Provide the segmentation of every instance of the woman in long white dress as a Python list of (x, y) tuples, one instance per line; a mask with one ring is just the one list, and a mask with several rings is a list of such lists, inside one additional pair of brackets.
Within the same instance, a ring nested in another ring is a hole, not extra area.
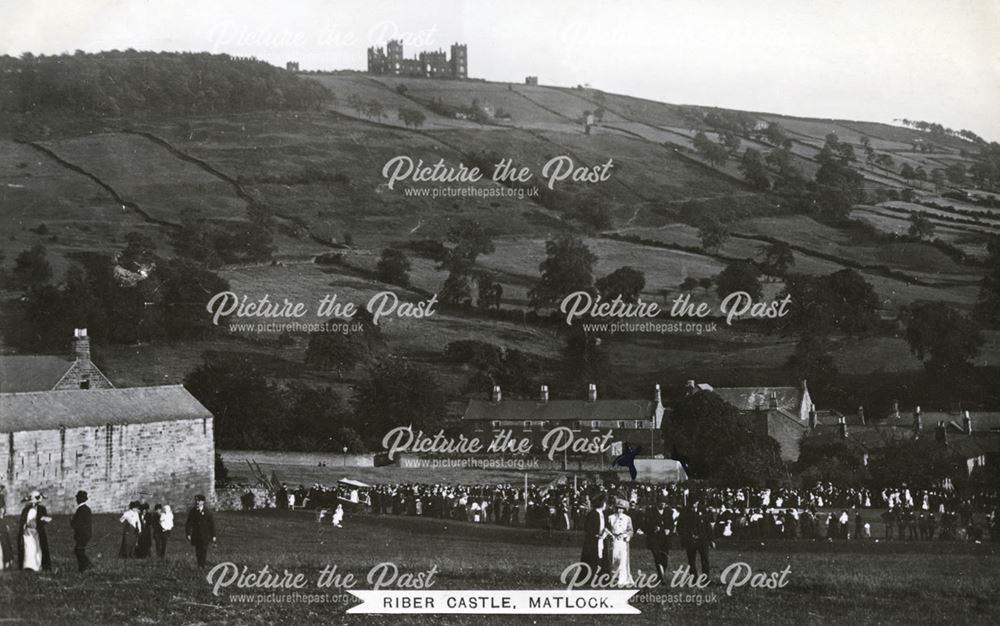
[(630, 572), (630, 541), (634, 533), (632, 520), (625, 512), (628, 508), (628, 502), (622, 499), (617, 499), (615, 505), (615, 511), (608, 519), (608, 530), (611, 536), (611, 582), (617, 586), (629, 587), (635, 584)]

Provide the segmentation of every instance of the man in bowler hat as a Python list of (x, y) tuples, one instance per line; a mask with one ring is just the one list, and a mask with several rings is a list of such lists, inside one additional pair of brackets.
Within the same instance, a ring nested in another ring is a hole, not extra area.
[(92, 564), (86, 552), (87, 546), (92, 537), (92, 513), (87, 503), (88, 495), (86, 491), (81, 490), (76, 493), (75, 499), (77, 506), (70, 522), (74, 537), (74, 552), (78, 565), (79, 573), (91, 568)]
[(187, 539), (194, 546), (198, 565), (202, 567), (206, 567), (208, 546), (216, 541), (214, 520), (211, 512), (206, 509), (205, 496), (200, 494), (195, 497), (195, 507), (189, 512), (185, 526)]

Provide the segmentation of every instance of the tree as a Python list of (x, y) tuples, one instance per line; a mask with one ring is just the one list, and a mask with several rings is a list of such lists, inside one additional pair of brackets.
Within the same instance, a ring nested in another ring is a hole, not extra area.
[(908, 310), (908, 320), (905, 335), (912, 352), (921, 360), (929, 373), (950, 380), (954, 380), (967, 373), (971, 365), (970, 361), (978, 354), (983, 341), (982, 333), (976, 323), (947, 304), (942, 302), (914, 303)]
[(795, 262), (794, 254), (789, 244), (783, 241), (774, 241), (766, 246), (762, 246), (760, 251), (763, 256), (762, 264), (766, 272), (778, 276), (784, 275), (787, 271)]
[(470, 277), (466, 271), (453, 268), (446, 278), (438, 295), (441, 302), (447, 304), (466, 306), (471, 305), (472, 301)]
[(966, 180), (966, 170), (964, 164), (956, 162), (947, 166), (945, 170), (945, 175), (950, 182), (955, 185), (963, 185)]
[(732, 293), (741, 291), (747, 293), (755, 300), (759, 298), (762, 292), (757, 269), (751, 261), (737, 261), (729, 264), (721, 271), (715, 279), (716, 289), (720, 298), (724, 298)]
[(850, 334), (868, 332), (878, 324), (878, 311), (879, 300), (873, 288), (855, 269), (844, 269), (826, 276), (793, 275), (786, 278), (786, 293), (796, 305), (791, 308), (787, 319), (791, 327), (817, 333), (839, 331)]
[(479, 256), (492, 254), (495, 250), (493, 239), (496, 233), (491, 229), (484, 227), (479, 221), (468, 219), (463, 219), (449, 229), (446, 240), (456, 245), (452, 251), (453, 255), (465, 259), (472, 265)]
[(904, 163), (901, 168), (900, 176), (906, 180), (913, 180), (916, 176), (914, 168), (908, 163)]
[(580, 239), (571, 235), (560, 235), (546, 242), (546, 259), (539, 264), (541, 276), (539, 283), (529, 291), (529, 298), (534, 308), (559, 301), (570, 293), (578, 291), (590, 291), (593, 286), (593, 268), (598, 259)]
[(31, 248), (22, 252), (16, 257), (13, 272), (14, 281), (20, 288), (28, 289), (41, 286), (49, 282), (53, 274), (51, 266), (47, 258), (46, 249), (40, 245), (36, 245)]
[(362, 115), (365, 110), (365, 104), (361, 97), (354, 93), (352, 93), (347, 96), (346, 101), (349, 106), (354, 109), (357, 115)]
[(689, 292), (693, 290), (698, 287), (698, 281), (696, 278), (688, 276), (682, 281), (680, 285), (680, 289), (685, 292)]
[(934, 225), (928, 217), (923, 212), (912, 212), (910, 218), (910, 222), (908, 230), (909, 235), (918, 239), (922, 239), (931, 238), (934, 233)]
[(321, 330), (310, 334), (305, 356), (305, 361), (308, 365), (320, 369), (332, 369), (337, 371), (339, 377), (365, 360), (368, 354), (365, 344), (356, 337), (341, 332)]
[(404, 125), (408, 127), (419, 128), (423, 125), (426, 119), (425, 115), (420, 110), (405, 108), (401, 108), (398, 113), (398, 119), (404, 123)]
[(379, 281), (404, 287), (409, 287), (409, 272), (411, 268), (411, 264), (405, 255), (401, 250), (394, 248), (385, 248), (382, 252), (381, 256), (376, 266), (376, 276)]
[(622, 301), (632, 303), (637, 302), (646, 284), (644, 273), (629, 266), (624, 266), (617, 269), (610, 274), (596, 281), (595, 286), (599, 294), (606, 300), (612, 300), (619, 296)]
[(494, 309), (499, 310), (501, 305), (503, 293), (503, 286), (498, 282), (494, 281), (492, 277), (487, 273), (483, 272), (478, 276), (476, 281), (477, 287), (477, 307), (484, 310)]
[(370, 118), (374, 119), (379, 123), (385, 115), (385, 111), (384, 106), (381, 102), (374, 98), (371, 98), (365, 105), (365, 115)]
[(716, 250), (723, 245), (729, 236), (728, 227), (717, 218), (711, 217), (702, 221), (698, 232), (702, 245), (705, 250)]
[(690, 478), (711, 479), (732, 485), (763, 485), (785, 474), (777, 442), (752, 426), (753, 415), (745, 415), (712, 392), (697, 391), (678, 400), (674, 412), (662, 422), (663, 438), (667, 448), (674, 450), (674, 457), (686, 459), (686, 469)]
[(249, 359), (249, 355), (238, 354), (233, 356), (207, 358), (203, 363), (185, 377), (184, 385), (191, 394), (214, 415), (214, 432), (216, 445), (220, 448), (235, 449), (258, 449), (274, 447), (275, 442), (280, 441), (283, 426), (284, 404), (278, 388), (268, 381)]
[(358, 432), (364, 440), (380, 447), (382, 438), (390, 430), (398, 426), (410, 426), (415, 430), (422, 430), (430, 435), (441, 426), (445, 413), (445, 397), (436, 378), (427, 367), (411, 363), (400, 358), (385, 358), (374, 363), (369, 369), (366, 376), (356, 387), (353, 407), (359, 421)]
[(822, 333), (806, 331), (800, 337), (796, 343), (794, 352), (786, 362), (785, 367), (793, 373), (797, 380), (809, 380), (813, 389), (820, 390), (836, 379), (839, 373), (831, 353), (831, 345), (827, 337)]
[(765, 140), (775, 146), (783, 146), (787, 140), (787, 137), (782, 126), (776, 122), (770, 122), (761, 134)]
[(714, 279), (710, 277), (704, 277), (697, 280), (697, 282), (699, 287), (703, 289), (707, 295), (708, 291), (714, 284)]
[(763, 157), (759, 151), (753, 148), (747, 148), (744, 152), (738, 167), (741, 172), (752, 187), (761, 190), (765, 190), (769, 189), (771, 184), (766, 165)]

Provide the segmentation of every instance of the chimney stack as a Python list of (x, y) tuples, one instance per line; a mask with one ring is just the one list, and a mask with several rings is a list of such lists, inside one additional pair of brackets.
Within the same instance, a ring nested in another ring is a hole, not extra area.
[(892, 412), (891, 417), (895, 419), (900, 419), (901, 417), (898, 400), (893, 400), (892, 405)]
[(502, 396), (501, 390), (500, 386), (497, 385), (493, 387), (492, 396), (492, 400), (495, 404), (501, 402)]
[(77, 360), (83, 362), (89, 362), (91, 357), (90, 352), (89, 337), (88, 337), (86, 328), (78, 328), (74, 330), (74, 337), (73, 344), (76, 357)]
[(549, 389), (547, 385), (541, 385), (540, 390), (540, 401), (543, 403), (547, 403), (549, 399)]
[(859, 422), (861, 425), (866, 425), (866, 420), (863, 406), (859, 406), (858, 408), (858, 412)]
[(597, 388), (596, 384), (591, 383), (588, 387), (588, 402), (595, 402), (597, 399)]
[(776, 392), (771, 392), (769, 399), (769, 408), (775, 409), (778, 407), (777, 396)]
[(847, 429), (846, 418), (842, 415), (838, 420), (838, 426), (839, 434), (841, 439), (847, 439)]
[(813, 406), (809, 412), (809, 428), (813, 429), (817, 428), (818, 424), (818, 419), (817, 412)]
[(661, 388), (659, 384), (656, 384), (654, 390), (654, 401), (657, 405), (662, 404)]
[(921, 410), (920, 406), (916, 406), (913, 415), (913, 428), (914, 432), (918, 433), (922, 430), (921, 415)]
[(963, 430), (967, 435), (971, 435), (973, 431), (972, 426), (972, 422), (971, 417), (969, 411), (965, 410), (963, 418)]

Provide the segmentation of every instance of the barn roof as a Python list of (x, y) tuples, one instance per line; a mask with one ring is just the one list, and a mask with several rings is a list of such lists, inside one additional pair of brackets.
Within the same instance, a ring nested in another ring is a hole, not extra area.
[(70, 368), (73, 362), (61, 357), (45, 355), (6, 355), (0, 357), (0, 393), (47, 391), (53, 389)]
[(503, 400), (499, 402), (471, 399), (462, 418), (463, 420), (510, 421), (528, 420), (537, 421), (648, 420), (653, 418), (656, 410), (656, 403), (651, 400), (598, 399), (594, 401), (582, 400), (551, 400), (547, 402), (531, 400)]
[(211, 418), (212, 414), (181, 385), (104, 389), (69, 390), (0, 394), (0, 432), (13, 432), (96, 426), (111, 424), (136, 424)]

